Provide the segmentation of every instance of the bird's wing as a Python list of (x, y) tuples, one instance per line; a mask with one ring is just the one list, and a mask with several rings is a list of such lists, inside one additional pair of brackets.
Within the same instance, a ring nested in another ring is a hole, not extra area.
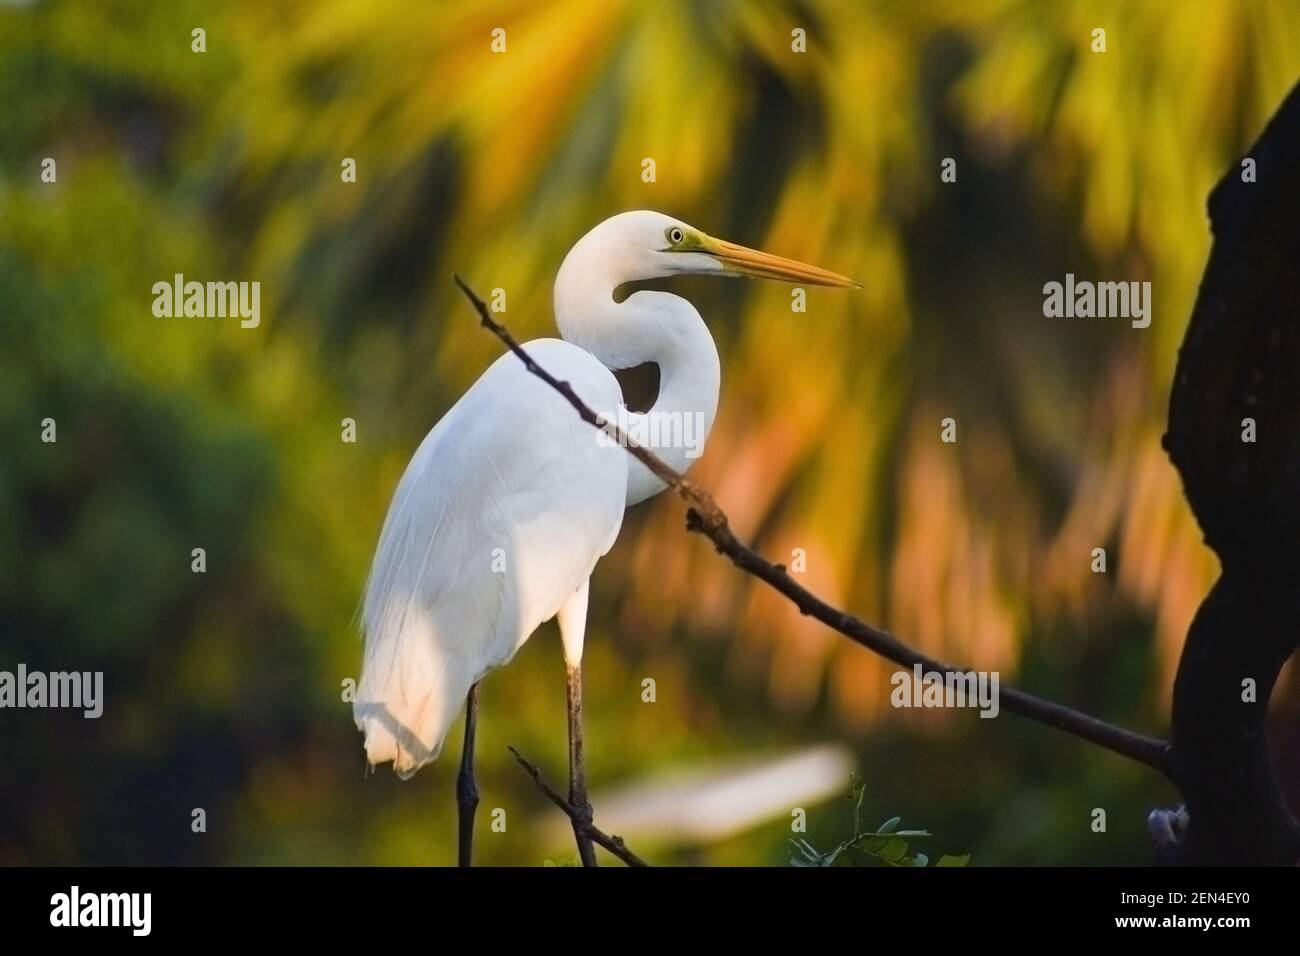
[[(380, 537), (364, 599), (365, 659), (354, 712), (371, 764), (392, 760), (398, 773), (406, 776), (434, 758), (471, 685), (492, 668), (507, 661), (538, 625), (556, 614), (561, 604), (589, 577), (597, 559), (611, 547), (621, 524), (627, 485), (627, 454), (607, 441), (549, 386), (527, 371), (517, 357), (508, 353), (495, 362), (422, 441), (398, 485)], [(590, 406), (610, 416), (622, 398), (616, 379), (590, 353), (560, 340), (542, 339), (524, 346), (543, 367), (572, 386)]]

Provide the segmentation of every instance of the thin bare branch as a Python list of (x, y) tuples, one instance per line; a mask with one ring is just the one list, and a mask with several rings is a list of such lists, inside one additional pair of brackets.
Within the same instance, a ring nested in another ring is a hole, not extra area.
[[(592, 426), (604, 430), (688, 504), (687, 528), (710, 538), (716, 549), (742, 570), (758, 578), (792, 601), (802, 614), (811, 616), (870, 650), (909, 669), (920, 663), (925, 672), (960, 673), (966, 671), (917, 652), (892, 635), (826, 603), (795, 581), (782, 565), (773, 564), (737, 539), (729, 527), (728, 518), (709, 493), (680, 474), (586, 405), (568, 383), (557, 379), (536, 363), (503, 325), (492, 318), (484, 301), (456, 274), (455, 281), (479, 314), (483, 326), (495, 334), (524, 364), (528, 370), (556, 390)], [(1170, 776), (1170, 746), (1166, 741), (1135, 733), (1069, 707), (1002, 684), (1000, 691), (1000, 705), (1012, 712), (1111, 750)]]
[(621, 837), (604, 833), (591, 821), (586, 820), (583, 815), (545, 781), (538, 767), (527, 760), (511, 745), (509, 750), (524, 769), (529, 774), (540, 791), (570, 818), (575, 827), (581, 828), (594, 842), (607, 850), (630, 867), (645, 867), (650, 865), (629, 849)]

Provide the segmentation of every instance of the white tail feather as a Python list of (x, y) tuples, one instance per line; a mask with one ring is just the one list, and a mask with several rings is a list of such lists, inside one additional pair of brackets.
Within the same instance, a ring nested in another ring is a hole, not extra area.
[(388, 622), (395, 632), (369, 635), (369, 649), (353, 710), (355, 722), (364, 733), (367, 758), (371, 765), (392, 761), (396, 774), (405, 779), (438, 757), (450, 726), (454, 722), (477, 675), (471, 672), (473, 662), (458, 654), (448, 654), (445, 644), (435, 639), (432, 621), (413, 607), (397, 621)]

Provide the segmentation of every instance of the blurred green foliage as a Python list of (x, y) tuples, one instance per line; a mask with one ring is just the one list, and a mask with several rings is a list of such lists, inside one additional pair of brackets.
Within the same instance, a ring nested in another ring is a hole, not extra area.
[[(104, 670), (107, 704), (98, 722), (59, 712), (0, 712), (0, 863), (448, 863), (454, 858), (453, 758), (402, 784), (385, 771), (369, 777), (340, 687), (359, 667), (356, 606), (389, 494), (417, 441), (500, 350), (459, 300), (449, 274), (509, 290), (508, 324), (521, 336), (552, 334), (549, 285), (566, 248), (592, 224), (623, 208), (655, 207), (717, 234), (850, 273), (867, 284), (859, 297), (810, 294), (808, 315), (790, 317), (787, 288), (703, 282), (682, 287), (712, 324), (725, 364), (720, 422), (696, 474), (767, 553), (806, 548), (811, 586), (935, 652), (1137, 727), (1159, 730), (1183, 628), (1215, 572), (1158, 445), (1170, 373), (1209, 240), (1203, 200), (1300, 73), (1300, 8), (1288, 0), (1122, 3), (1099, 0), (508, 2), (287, 0), (250, 4), (37, 1), (0, 4), (0, 667)], [(595, 786), (716, 757), (837, 738), (856, 748), (874, 803), (928, 823), (981, 864), (1145, 861), (1145, 810), (1173, 795), (1148, 773), (1011, 717), (993, 722), (889, 711), (885, 667), (757, 589), (682, 530), (681, 506), (665, 499), (635, 511), (595, 579), (587, 661), (588, 764)], [(566, 857), (535, 824), (553, 814), (505, 752), (509, 742), (559, 776), (565, 757), (561, 653), (549, 626), (484, 685), (479, 747), (483, 806), (508, 809), (508, 833), (479, 836), (483, 862), (539, 865)], [(1157, 317), (1147, 335), (1099, 322), (1043, 320), (1040, 285), (1067, 272), (1154, 281)], [(174, 276), (261, 281), (263, 324), (152, 317), (150, 287)], [(710, 847), (631, 845), (654, 861), (785, 864), (788, 820)], [(1276, 702), (1292, 767), (1300, 740), (1294, 683)], [(837, 808), (815, 810), (808, 845), (834, 845), (843, 835)], [(963, 424), (956, 458), (935, 453), (938, 419), (954, 413)], [(1114, 575), (1090, 575), (1087, 553), (1102, 544), (1114, 555)], [(938, 181), (943, 156), (958, 159), (958, 183)], [(643, 676), (657, 678), (658, 702), (640, 702)], [(342, 158), (357, 159), (358, 183), (340, 182)], [(192, 548), (207, 549), (207, 573), (190, 573)], [(358, 422), (357, 444), (339, 441), (343, 417)], [(1096, 26), (1109, 31), (1105, 55), (1088, 49)], [(57, 183), (40, 182), (42, 158), (57, 159)], [(1097, 806), (1108, 808), (1108, 833), (1087, 826)], [(57, 444), (38, 440), (44, 418), (57, 420)], [(194, 807), (207, 809), (208, 832), (190, 832)], [(489, 49), (496, 26), (507, 29), (507, 53)], [(644, 156), (656, 158), (657, 182), (640, 180)], [(807, 30), (807, 54), (791, 51), (794, 28)], [(193, 28), (206, 29), (206, 53), (191, 52)]]
[[(853, 802), (853, 834), (829, 851), (819, 851), (806, 840), (790, 840), (796, 851), (791, 858), (792, 865), (803, 867), (824, 867), (875, 863), (879, 865), (902, 867), (926, 867), (929, 863), (928, 855), (921, 852), (912, 852), (909, 840), (932, 837), (928, 830), (900, 829), (901, 817), (895, 816), (883, 822), (874, 831), (864, 830), (862, 822), (862, 807), (866, 793), (866, 784), (855, 778), (851, 786), (851, 798)], [(970, 861), (969, 855), (943, 855), (935, 863), (936, 867), (965, 867)]]

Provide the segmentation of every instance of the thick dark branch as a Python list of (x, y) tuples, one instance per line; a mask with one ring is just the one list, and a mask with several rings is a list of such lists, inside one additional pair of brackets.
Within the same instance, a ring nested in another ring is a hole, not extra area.
[[(926, 672), (959, 672), (963, 669), (932, 659), (908, 647), (892, 635), (830, 605), (797, 583), (781, 565), (775, 565), (738, 540), (730, 529), (727, 516), (708, 493), (659, 459), (585, 404), (568, 383), (556, 379), (534, 361), (503, 325), (492, 318), (484, 301), (458, 275), (454, 279), (479, 313), (482, 324), (500, 338), (528, 369), (560, 393), (588, 423), (607, 432), (688, 504), (687, 527), (704, 535), (739, 568), (760, 579), (792, 601), (800, 610), (885, 658), (909, 668), (919, 663)], [(1068, 707), (1004, 685), (1000, 689), (1000, 704), (1010, 711), (1091, 742), (1165, 773), (1169, 773), (1169, 746), (1165, 741), (1137, 734)]]
[(622, 838), (616, 835), (608, 835), (598, 828), (547, 783), (541, 775), (539, 768), (527, 760), (513, 747), (508, 748), (544, 795), (568, 816), (576, 827), (584, 831), (592, 841), (606, 849), (627, 865), (633, 867), (645, 867), (649, 865), (627, 847)]

